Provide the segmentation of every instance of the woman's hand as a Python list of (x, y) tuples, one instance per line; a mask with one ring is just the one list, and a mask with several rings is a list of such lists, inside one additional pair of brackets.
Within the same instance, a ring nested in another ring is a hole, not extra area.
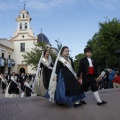
[(81, 84), (83, 83), (81, 78), (77, 81)]
[(57, 77), (55, 77), (54, 76), (53, 81), (57, 81)]
[(57, 81), (57, 74), (55, 74), (53, 78), (53, 81)]

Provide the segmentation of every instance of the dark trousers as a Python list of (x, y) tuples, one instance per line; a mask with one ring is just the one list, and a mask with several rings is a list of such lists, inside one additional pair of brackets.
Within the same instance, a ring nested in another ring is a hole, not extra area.
[(24, 83), (21, 83), (21, 90), (24, 91), (25, 89)]
[(4, 74), (5, 72), (5, 66), (1, 66), (1, 73)]
[(94, 76), (90, 75), (86, 76), (84, 79), (83, 77), (83, 82), (82, 87), (85, 92), (86, 92), (90, 89), (89, 88), (93, 91), (92, 92), (98, 91), (98, 88), (97, 83)]
[(26, 87), (25, 86), (25, 91), (26, 97), (30, 97), (31, 95), (32, 90), (30, 88)]
[(4, 91), (6, 89), (6, 85), (3, 81), (2, 83), (2, 90)]
[(8, 67), (8, 75), (12, 74), (10, 73), (11, 69), (11, 68), (12, 67)]
[(108, 88), (113, 88), (113, 82), (112, 81), (108, 81)]

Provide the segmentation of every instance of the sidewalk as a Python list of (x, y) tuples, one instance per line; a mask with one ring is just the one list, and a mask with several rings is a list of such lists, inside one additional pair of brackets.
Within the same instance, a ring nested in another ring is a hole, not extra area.
[(2, 97), (3, 99), (5, 94), (2, 93), (1, 86), (0, 88), (0, 100)]
[(72, 106), (70, 106), (66, 105), (62, 107), (50, 102), (46, 99), (42, 97), (34, 97), (10, 99), (11, 98), (1, 98), (0, 101), (0, 120), (119, 120), (120, 118), (120, 89), (110, 89), (108, 90), (104, 90), (100, 91), (100, 95), (103, 100), (107, 100), (108, 102), (108, 104), (103, 106), (97, 106), (94, 97), (91, 92), (86, 93), (86, 100), (87, 104), (77, 108), (75, 108)]

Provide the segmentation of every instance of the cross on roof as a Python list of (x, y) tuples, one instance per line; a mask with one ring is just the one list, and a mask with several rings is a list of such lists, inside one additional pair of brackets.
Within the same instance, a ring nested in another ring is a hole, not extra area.
[(25, 9), (26, 3), (24, 1), (24, 11)]
[(41, 29), (41, 34), (43, 30), (41, 27), (40, 31)]

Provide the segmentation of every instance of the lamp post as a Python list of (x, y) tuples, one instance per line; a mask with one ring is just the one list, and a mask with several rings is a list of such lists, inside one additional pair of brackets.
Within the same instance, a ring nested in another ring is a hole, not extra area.
[(119, 59), (119, 75), (120, 73), (120, 50), (116, 50), (115, 53), (115, 54)]
[(60, 41), (58, 40), (60, 39), (54, 41), (57, 43), (58, 51), (61, 49), (62, 45)]

